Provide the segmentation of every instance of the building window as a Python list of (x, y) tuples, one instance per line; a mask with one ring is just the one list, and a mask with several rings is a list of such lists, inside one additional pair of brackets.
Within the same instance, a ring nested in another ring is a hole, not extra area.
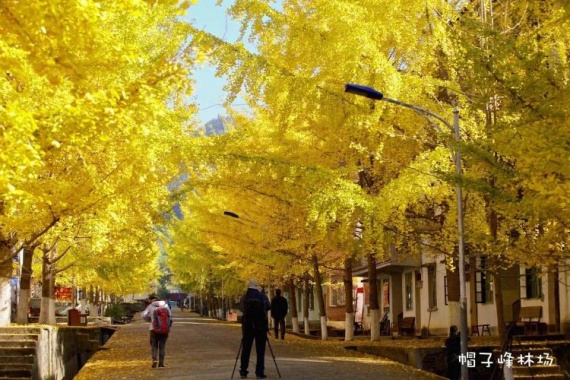
[(485, 304), (486, 303), (493, 303), (492, 275), (487, 271), (487, 260), (485, 256), (480, 256), (480, 262), (479, 269), (475, 273), (475, 284), (476, 302)]
[(436, 273), (435, 266), (429, 266), (428, 269), (428, 275), (427, 282), (428, 280), (429, 302), (429, 309), (432, 310), (436, 310), (437, 308), (437, 300)]
[(405, 298), (406, 310), (408, 311), (413, 309), (413, 304), (412, 299), (413, 295), (412, 278), (412, 274), (413, 273), (409, 272), (405, 274)]
[(540, 270), (536, 266), (531, 268), (526, 268), (523, 280), (523, 290), (521, 293), (526, 296), (527, 299), (536, 299), (542, 297), (542, 283), (540, 275)]
[(344, 306), (345, 304), (345, 290), (344, 283), (341, 281), (333, 280), (330, 287), (330, 306)]

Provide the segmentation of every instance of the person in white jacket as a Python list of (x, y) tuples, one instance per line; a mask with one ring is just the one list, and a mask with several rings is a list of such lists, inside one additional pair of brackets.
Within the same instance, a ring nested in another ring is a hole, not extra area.
[(152, 362), (152, 368), (160, 367), (165, 367), (164, 363), (165, 355), (165, 344), (168, 337), (168, 332), (157, 332), (154, 328), (155, 310), (160, 307), (163, 307), (168, 314), (168, 331), (172, 321), (171, 316), (171, 312), (166, 302), (155, 295), (151, 295), (149, 298), (149, 304), (142, 313), (142, 319), (150, 323), (149, 327), (150, 335), (150, 339)]

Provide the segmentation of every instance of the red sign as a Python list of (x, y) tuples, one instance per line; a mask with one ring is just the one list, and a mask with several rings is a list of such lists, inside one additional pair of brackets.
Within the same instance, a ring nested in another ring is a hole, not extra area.
[(67, 301), (71, 302), (72, 300), (72, 288), (70, 287), (55, 287), (55, 299), (58, 301)]

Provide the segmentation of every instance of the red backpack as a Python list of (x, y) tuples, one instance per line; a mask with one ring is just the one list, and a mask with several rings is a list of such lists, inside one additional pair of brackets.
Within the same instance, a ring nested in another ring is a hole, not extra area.
[(172, 322), (169, 310), (166, 306), (158, 306), (153, 312), (153, 316), (152, 320), (153, 330), (156, 333), (163, 334), (167, 334), (169, 333)]

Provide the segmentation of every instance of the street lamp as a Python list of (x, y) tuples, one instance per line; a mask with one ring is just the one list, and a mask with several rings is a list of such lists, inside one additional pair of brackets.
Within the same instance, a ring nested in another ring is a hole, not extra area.
[[(467, 348), (467, 318), (465, 272), (464, 233), (463, 222), (462, 187), (458, 181), (456, 188), (458, 229), (458, 264), (460, 287), (460, 334), (461, 354), (466, 358)], [(461, 141), (459, 126), (459, 113), (458, 109), (454, 107), (453, 112), (453, 125), (439, 115), (431, 111), (421, 107), (396, 100), (384, 97), (382, 93), (370, 87), (361, 85), (349, 83), (345, 85), (345, 92), (375, 100), (382, 100), (411, 109), (428, 120), (440, 133), (441, 131), (433, 122), (432, 118), (436, 119), (445, 125), (453, 133), (457, 144)], [(461, 157), (458, 145), (455, 150), (450, 146), (455, 163), (456, 173), (458, 177), (462, 175)], [(461, 369), (461, 380), (468, 380), (468, 368), (462, 364)]]
[(231, 211), (224, 211), (223, 214), (227, 216), (229, 216), (235, 218), (239, 218), (239, 215)]

